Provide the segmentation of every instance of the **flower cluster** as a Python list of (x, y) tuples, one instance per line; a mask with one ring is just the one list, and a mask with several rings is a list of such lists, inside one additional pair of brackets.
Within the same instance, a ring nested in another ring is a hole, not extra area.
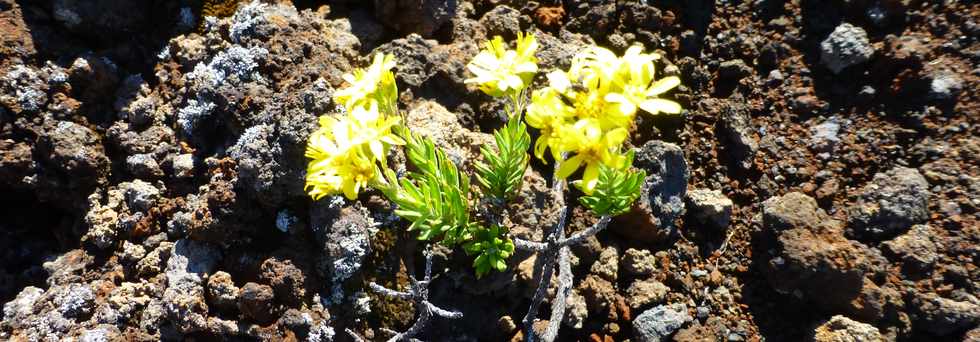
[(679, 85), (679, 79), (673, 76), (655, 80), (653, 61), (659, 59), (660, 55), (643, 53), (639, 45), (629, 48), (621, 58), (605, 48), (591, 46), (575, 56), (568, 71), (553, 71), (547, 74), (548, 86), (535, 91), (528, 107), (526, 120), (529, 125), (540, 130), (540, 136), (534, 146), (534, 155), (543, 161), (545, 150), (550, 150), (553, 158), (562, 162), (557, 177), (566, 178), (584, 166), (582, 180), (574, 183), (586, 194), (592, 194), (598, 181), (600, 165), (615, 168), (629, 167), (621, 148), (639, 108), (653, 115), (663, 113), (676, 114), (681, 112), (681, 106), (675, 102), (656, 97)]
[(531, 81), (538, 69), (535, 54), (538, 44), (535, 38), (532, 34), (519, 33), (515, 50), (507, 49), (503, 40), (499, 35), (486, 43), (485, 48), (466, 66), (476, 77), (464, 80), (466, 84), (474, 83), (478, 85), (481, 91), (491, 96), (498, 97), (507, 95), (514, 96), (529, 86)]
[(355, 70), (354, 74), (346, 74), (342, 77), (349, 84), (334, 94), (334, 100), (343, 106), (345, 114), (332, 116), (324, 115), (319, 118), (320, 127), (309, 138), (305, 155), (311, 159), (307, 168), (305, 189), (314, 200), (330, 195), (342, 193), (349, 199), (355, 199), (360, 190), (382, 179), (378, 165), (386, 166), (386, 154), (392, 145), (403, 145), (404, 141), (391, 131), (400, 122), (396, 108), (397, 89), (391, 70), (395, 65), (393, 56), (378, 53), (368, 68)]

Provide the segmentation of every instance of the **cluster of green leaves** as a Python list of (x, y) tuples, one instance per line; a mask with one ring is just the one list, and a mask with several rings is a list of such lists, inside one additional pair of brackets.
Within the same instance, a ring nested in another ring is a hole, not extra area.
[[(416, 169), (398, 180), (379, 187), (391, 201), (398, 206), (394, 213), (412, 222), (408, 230), (419, 231), (419, 240), (438, 240), (446, 246), (462, 245), (467, 254), (476, 256), (473, 263), (478, 278), (494, 270), (502, 271), (506, 269), (506, 260), (513, 254), (514, 246), (506, 228), (495, 224), (485, 227), (471, 218), (469, 178), (460, 172), (454, 163), (429, 138), (409, 132), (404, 126), (395, 130), (405, 141), (406, 158)], [(481, 150), (487, 162), (477, 164), (477, 178), (485, 195), (502, 200), (512, 199), (519, 189), (529, 158), (526, 152), (530, 146), (530, 139), (523, 123), (518, 120), (512, 120), (494, 134), (500, 153), (493, 153), (488, 147)], [(579, 198), (580, 202), (599, 216), (614, 216), (627, 212), (637, 198), (646, 175), (644, 171), (631, 168), (634, 153), (629, 151), (624, 168), (600, 166), (597, 185), (593, 193)], [(394, 170), (386, 169), (386, 179), (395, 180)]]
[(473, 239), (463, 246), (468, 255), (477, 255), (473, 262), (473, 266), (477, 272), (477, 277), (481, 277), (492, 269), (503, 272), (506, 268), (506, 260), (514, 253), (514, 245), (511, 239), (507, 235), (506, 229), (494, 224), (485, 229), (481, 228), (474, 231)]
[[(419, 230), (419, 240), (436, 240), (441, 238), (443, 244), (451, 246), (468, 239), (470, 231), (476, 229), (477, 224), (470, 221), (469, 204), (468, 200), (470, 184), (467, 176), (460, 173), (456, 166), (441, 149), (436, 148), (431, 139), (409, 132), (404, 128), (398, 128), (398, 132), (406, 142), (405, 149), (407, 158), (417, 170), (410, 172), (398, 182), (393, 182), (382, 188), (386, 196), (397, 205), (396, 214), (412, 222), (408, 230)], [(389, 169), (387, 178), (392, 180), (396, 178)]]
[(485, 146), (481, 147), (481, 152), (486, 162), (479, 162), (475, 164), (477, 180), (486, 194), (504, 200), (511, 200), (520, 189), (525, 171), (529, 161), (529, 156), (527, 152), (531, 144), (531, 140), (526, 127), (522, 120), (518, 117), (510, 119), (503, 128), (494, 132), (494, 136), (497, 146), (497, 152), (492, 151)]
[[(506, 260), (513, 254), (514, 246), (505, 229), (495, 225), (485, 229), (479, 222), (471, 220), (469, 202), (469, 178), (460, 172), (454, 163), (428, 138), (410, 132), (402, 126), (395, 130), (406, 141), (405, 150), (407, 159), (416, 168), (398, 181), (386, 182), (379, 187), (392, 202), (398, 206), (394, 213), (412, 222), (408, 230), (419, 231), (419, 240), (440, 240), (444, 245), (451, 246), (462, 244), (468, 255), (476, 255), (473, 265), (479, 278), (493, 269), (500, 271), (506, 270)], [(509, 125), (507, 133), (496, 132), (500, 146), (509, 146), (507, 151), (525, 151), (529, 144), (529, 138), (522, 125)], [(515, 166), (507, 164), (507, 167), (521, 169), (506, 171), (522, 176), (528, 160), (526, 156)], [(498, 193), (502, 197), (518, 188), (519, 184), (507, 183), (505, 192)], [(524, 147), (514, 147), (513, 136), (523, 140)], [(387, 168), (385, 178), (392, 180), (397, 178), (393, 171)], [(486, 175), (501, 175), (501, 170), (487, 169)], [(503, 164), (491, 162), (494, 166)]]
[(635, 152), (629, 151), (625, 167), (621, 169), (600, 165), (597, 184), (593, 193), (579, 198), (580, 203), (591, 210), (598, 216), (616, 216), (629, 210), (635, 200), (639, 197), (641, 188), (646, 176), (645, 170), (633, 170), (631, 166)]

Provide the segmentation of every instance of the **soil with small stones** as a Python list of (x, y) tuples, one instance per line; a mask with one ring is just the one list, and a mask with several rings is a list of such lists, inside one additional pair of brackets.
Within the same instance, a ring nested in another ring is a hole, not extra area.
[[(635, 43), (664, 56), (656, 64), (658, 76), (677, 75), (683, 84), (665, 96), (686, 108), (680, 116), (639, 114), (628, 145), (638, 151), (637, 165), (651, 173), (642, 201), (603, 232), (572, 248), (574, 284), (558, 340), (706, 341), (977, 340), (980, 336), (980, 27), (980, 5), (969, 1), (624, 1), (544, 0), (250, 1), (0, 1), (0, 260), (0, 340), (350, 340), (347, 330), (367, 340), (381, 340), (410, 327), (416, 317), (411, 302), (381, 297), (368, 288), (369, 281), (405, 290), (411, 276), (421, 276), (424, 247), (378, 191), (365, 191), (356, 202), (331, 197), (312, 202), (303, 190), (305, 140), (317, 126), (316, 117), (338, 112), (330, 95), (344, 84), (341, 75), (366, 64), (376, 52), (394, 53), (400, 100), (410, 128), (433, 138), (463, 170), (469, 170), (501, 119), (502, 103), (465, 84), (467, 63), (489, 38), (533, 31), (541, 46), (537, 54), (542, 72), (567, 67), (577, 50), (594, 43), (621, 53)], [(430, 300), (440, 307), (463, 312), (461, 320), (435, 318), (419, 337), (424, 340), (523, 340), (521, 322), (536, 284), (533, 255), (517, 253), (506, 270), (476, 280), (465, 252), (437, 246)], [(535, 159), (505, 223), (515, 237), (538, 239), (556, 219), (549, 166)], [(569, 231), (580, 231), (597, 221), (580, 206), (571, 205)], [(201, 17), (218, 6), (238, 6), (228, 17)], [(404, 156), (393, 154), (392, 164), (404, 165)]]

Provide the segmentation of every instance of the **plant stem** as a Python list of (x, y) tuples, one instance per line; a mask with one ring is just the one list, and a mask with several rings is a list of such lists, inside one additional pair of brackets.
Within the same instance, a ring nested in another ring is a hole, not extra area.
[[(552, 301), (551, 315), (545, 332), (540, 336), (540, 341), (551, 342), (556, 339), (567, 305), (566, 300), (570, 293), (573, 283), (573, 277), (570, 264), (570, 251), (569, 246), (577, 244), (605, 229), (611, 220), (611, 216), (602, 216), (598, 222), (591, 227), (575, 234), (570, 237), (566, 237), (566, 231), (568, 206), (565, 201), (564, 192), (565, 180), (556, 178), (552, 189), (556, 194), (556, 201), (561, 208), (559, 212), (559, 220), (552, 230), (545, 237), (543, 242), (537, 242), (514, 238), (515, 248), (540, 253), (535, 265), (535, 273), (540, 274), (540, 278), (527, 313), (523, 319), (526, 341), (536, 341), (539, 337), (534, 333), (533, 324), (557, 265), (559, 283), (558, 288)], [(555, 171), (561, 166), (556, 163)]]
[[(385, 296), (403, 299), (411, 299), (415, 304), (418, 316), (417, 320), (409, 329), (402, 333), (396, 333), (388, 340), (389, 342), (404, 341), (416, 341), (413, 337), (422, 331), (434, 315), (446, 318), (455, 319), (462, 317), (462, 313), (460, 312), (442, 309), (429, 302), (428, 297), (428, 286), (431, 280), (432, 260), (432, 255), (430, 251), (425, 251), (425, 268), (422, 281), (418, 281), (414, 276), (409, 276), (410, 284), (410, 292), (398, 291), (386, 288), (373, 282), (369, 284), (370, 288), (374, 291)], [(348, 333), (358, 341), (359, 337), (348, 329)]]
[(591, 227), (587, 229), (577, 233), (565, 239), (559, 241), (558, 244), (559, 246), (566, 247), (578, 244), (590, 237), (595, 235), (605, 229), (608, 225), (611, 220), (611, 216), (602, 216), (598, 222)]
[[(554, 167), (553, 186), (552, 190), (556, 197), (556, 201), (560, 208), (558, 222), (545, 238), (545, 250), (540, 251), (541, 255), (535, 268), (541, 275), (538, 286), (532, 299), (531, 305), (523, 320), (526, 341), (535, 341), (537, 337), (534, 332), (533, 324), (540, 306), (543, 300), (555, 269), (555, 259), (560, 257), (562, 248), (558, 248), (558, 242), (564, 239), (568, 208), (565, 201), (565, 180), (556, 176), (560, 166), (560, 161), (556, 161)], [(515, 241), (515, 247), (519, 244), (526, 246), (534, 244)], [(564, 304), (559, 309), (564, 312)], [(559, 300), (564, 301), (564, 296)], [(553, 305), (555, 300), (560, 298), (554, 298)], [(567, 250), (565, 256), (567, 260)]]

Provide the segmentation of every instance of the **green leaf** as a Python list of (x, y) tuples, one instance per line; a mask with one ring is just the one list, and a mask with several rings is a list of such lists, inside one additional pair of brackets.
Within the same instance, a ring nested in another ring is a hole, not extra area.
[(627, 156), (627, 168), (619, 169), (600, 165), (597, 185), (593, 193), (579, 198), (580, 203), (591, 210), (598, 216), (614, 216), (619, 215), (629, 210), (640, 195), (642, 186), (646, 176), (645, 172), (641, 170), (633, 170), (628, 166), (632, 164), (633, 154), (632, 150)]
[[(469, 179), (461, 174), (452, 161), (429, 138), (409, 132), (403, 126), (395, 130), (406, 141), (405, 150), (407, 158), (418, 171), (409, 173), (398, 182), (391, 182), (389, 186), (382, 187), (382, 191), (388, 199), (398, 206), (395, 214), (412, 222), (408, 230), (419, 230), (419, 240), (435, 240), (440, 239), (443, 244), (452, 246), (467, 238), (467, 231), (470, 227), (468, 198), (469, 194)], [(389, 172), (389, 177), (395, 176)]]
[(530, 148), (531, 140), (526, 127), (522, 120), (512, 119), (503, 127), (493, 132), (497, 147), (496, 153), (488, 148), (482, 146), (481, 151), (484, 161), (477, 162), (475, 166), (477, 181), (486, 195), (507, 200), (512, 199), (520, 189), (525, 171), (529, 161), (528, 149)]
[(470, 231), (473, 233), (471, 241), (464, 245), (464, 250), (470, 255), (476, 255), (473, 263), (478, 279), (493, 269), (500, 271), (506, 270), (506, 261), (513, 253), (514, 248), (513, 243), (507, 235), (507, 231), (501, 227), (494, 225), (488, 228), (475, 226)]

